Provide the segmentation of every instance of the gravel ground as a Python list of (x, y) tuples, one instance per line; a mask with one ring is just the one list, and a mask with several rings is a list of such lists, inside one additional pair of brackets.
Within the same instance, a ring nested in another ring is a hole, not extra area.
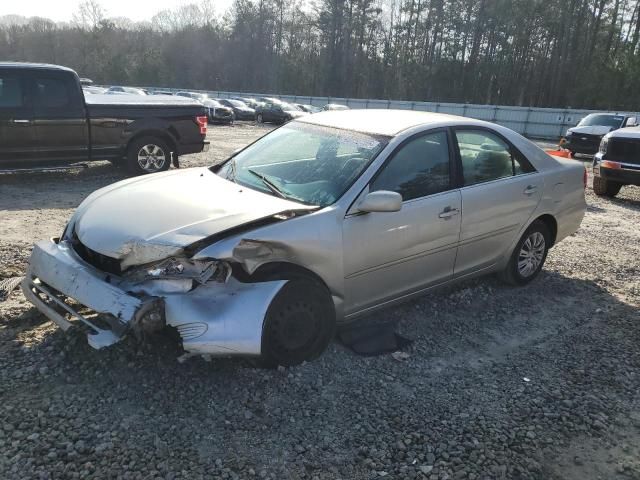
[[(175, 361), (180, 353), (171, 338), (161, 335), (143, 348), (130, 339), (102, 352), (92, 350), (79, 330), (64, 334), (33, 309), (17, 290), (0, 307), (0, 479), (50, 478), (194, 479), (205, 478), (286, 478), (555, 479), (640, 478), (640, 314), (640, 189), (627, 186), (615, 200), (602, 200), (587, 190), (588, 210), (580, 232), (553, 248), (541, 277), (525, 289), (509, 288), (490, 277), (452, 287), (377, 315), (399, 321), (399, 332), (414, 340), (403, 360), (388, 356), (360, 358), (336, 343), (317, 361), (291, 369), (260, 370), (247, 361), (227, 359)], [(72, 211), (88, 193), (125, 176), (107, 164), (96, 164), (80, 172), (0, 176), (0, 280), (23, 273), (33, 241), (59, 234)], [(220, 159), (264, 133), (268, 128), (239, 124), (232, 127), (213, 127), (210, 131), (210, 152), (183, 158), (183, 166), (204, 165)]]

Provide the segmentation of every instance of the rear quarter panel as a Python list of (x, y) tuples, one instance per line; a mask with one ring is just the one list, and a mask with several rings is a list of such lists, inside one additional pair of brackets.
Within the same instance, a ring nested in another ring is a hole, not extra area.
[(178, 153), (182, 153), (181, 149), (183, 145), (203, 144), (204, 139), (194, 117), (207, 114), (205, 107), (186, 105), (142, 105), (112, 104), (108, 105), (88, 104), (88, 111), (92, 149), (92, 159), (99, 159), (122, 158), (126, 153), (126, 149), (129, 142), (133, 137), (141, 135), (158, 135), (167, 137), (178, 147)]

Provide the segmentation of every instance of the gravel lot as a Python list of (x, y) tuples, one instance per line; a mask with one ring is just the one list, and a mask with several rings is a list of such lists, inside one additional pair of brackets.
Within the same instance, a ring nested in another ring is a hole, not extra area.
[[(404, 361), (387, 356), (360, 358), (336, 342), (318, 361), (287, 370), (260, 370), (247, 361), (225, 359), (176, 361), (179, 353), (171, 339), (161, 335), (144, 348), (129, 339), (105, 351), (93, 351), (79, 331), (64, 334), (33, 309), (17, 290), (0, 307), (0, 479), (50, 478), (195, 479), (206, 478), (302, 478), (555, 479), (640, 478), (640, 260), (640, 189), (626, 186), (615, 200), (602, 200), (587, 190), (588, 210), (581, 231), (552, 249), (542, 275), (526, 289), (508, 288), (491, 277), (455, 286), (378, 315), (399, 321), (399, 332), (414, 340)], [(125, 177), (123, 173), (104, 162), (79, 172), (0, 176), (0, 280), (23, 273), (33, 241), (59, 234), (72, 211), (91, 191)], [(213, 163), (266, 132), (269, 128), (239, 124), (210, 128), (211, 151), (182, 159), (185, 167)]]

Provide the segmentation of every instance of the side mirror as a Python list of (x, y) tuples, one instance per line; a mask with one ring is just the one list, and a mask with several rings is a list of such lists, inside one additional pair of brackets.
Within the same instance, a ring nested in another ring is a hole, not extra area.
[(637, 121), (637, 117), (629, 117), (626, 122), (625, 126), (627, 127), (631, 127), (636, 126), (638, 125)]
[(391, 212), (400, 211), (402, 204), (402, 197), (399, 193), (390, 191), (381, 190), (368, 193), (358, 206), (358, 210), (362, 212)]

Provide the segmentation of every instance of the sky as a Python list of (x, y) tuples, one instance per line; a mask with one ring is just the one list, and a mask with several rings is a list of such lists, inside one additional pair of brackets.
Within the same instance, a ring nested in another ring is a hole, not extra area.
[[(55, 21), (71, 21), (73, 13), (77, 11), (81, 0), (25, 0), (17, 2), (8, 0), (0, 0), (0, 16), (11, 14), (21, 15), (26, 17), (37, 16), (48, 18)], [(99, 2), (106, 12), (106, 17), (127, 17), (135, 21), (149, 20), (159, 11), (191, 3), (197, 3), (197, 0), (103, 0)], [(214, 0), (213, 3), (218, 14), (222, 14), (231, 3), (227, 0)]]

